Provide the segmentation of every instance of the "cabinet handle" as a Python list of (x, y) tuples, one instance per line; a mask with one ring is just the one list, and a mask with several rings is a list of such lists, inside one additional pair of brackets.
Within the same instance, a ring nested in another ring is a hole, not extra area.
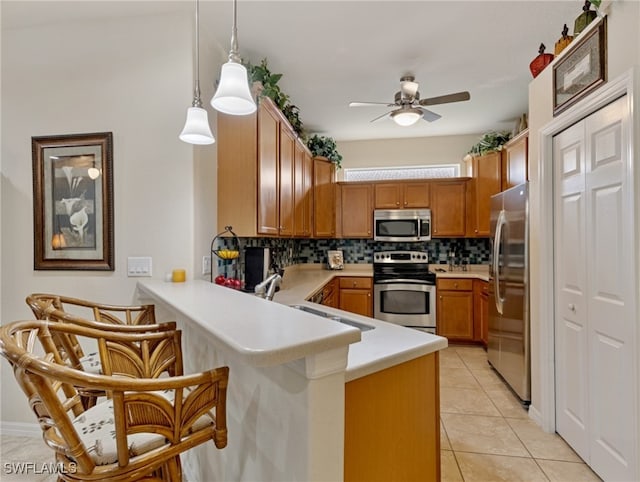
[(407, 206), (408, 204), (408, 203), (406, 200), (404, 203), (404, 206)]
[(400, 204), (400, 202), (398, 201), (396, 201), (396, 206), (399, 206)]
[(458, 283), (456, 282), (454, 282), (454, 288), (458, 288)]
[(442, 296), (439, 296), (439, 300), (442, 300)]
[(367, 293), (367, 296), (370, 297), (371, 297), (371, 293)]
[(478, 229), (476, 229), (473, 231), (477, 234), (478, 233)]

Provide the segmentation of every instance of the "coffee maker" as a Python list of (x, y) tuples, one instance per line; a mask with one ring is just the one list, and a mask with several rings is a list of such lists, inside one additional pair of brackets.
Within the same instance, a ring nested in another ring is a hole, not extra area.
[(271, 263), (270, 252), (269, 247), (245, 247), (244, 266), (244, 291), (253, 292), (256, 285), (263, 281), (268, 275)]

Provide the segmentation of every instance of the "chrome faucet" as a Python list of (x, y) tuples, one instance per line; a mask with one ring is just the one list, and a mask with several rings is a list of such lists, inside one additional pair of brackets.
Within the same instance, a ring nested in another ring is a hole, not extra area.
[(277, 286), (279, 286), (283, 278), (277, 272), (267, 278), (259, 284), (255, 286), (255, 294), (267, 300), (272, 300), (274, 296)]

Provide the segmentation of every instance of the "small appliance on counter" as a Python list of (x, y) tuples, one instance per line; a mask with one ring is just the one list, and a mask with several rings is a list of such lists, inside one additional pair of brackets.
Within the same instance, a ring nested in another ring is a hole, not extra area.
[(268, 247), (245, 247), (244, 278), (245, 282), (244, 291), (253, 292), (256, 285), (260, 283), (268, 277), (271, 260), (270, 251)]
[(344, 269), (344, 258), (342, 250), (329, 250), (327, 255), (328, 261), (328, 268), (332, 270), (340, 270)]

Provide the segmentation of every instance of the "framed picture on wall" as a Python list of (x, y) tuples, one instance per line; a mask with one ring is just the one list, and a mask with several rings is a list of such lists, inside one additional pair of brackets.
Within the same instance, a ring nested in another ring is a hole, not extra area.
[(113, 144), (111, 132), (32, 137), (34, 232), (34, 270), (89, 270), (114, 271), (113, 186)]
[(594, 20), (595, 25), (587, 31), (583, 31), (567, 48), (567, 53), (553, 66), (553, 85), (554, 89), (553, 108), (553, 116), (557, 115), (565, 110), (606, 82), (606, 66), (607, 62), (606, 47), (606, 17)]

